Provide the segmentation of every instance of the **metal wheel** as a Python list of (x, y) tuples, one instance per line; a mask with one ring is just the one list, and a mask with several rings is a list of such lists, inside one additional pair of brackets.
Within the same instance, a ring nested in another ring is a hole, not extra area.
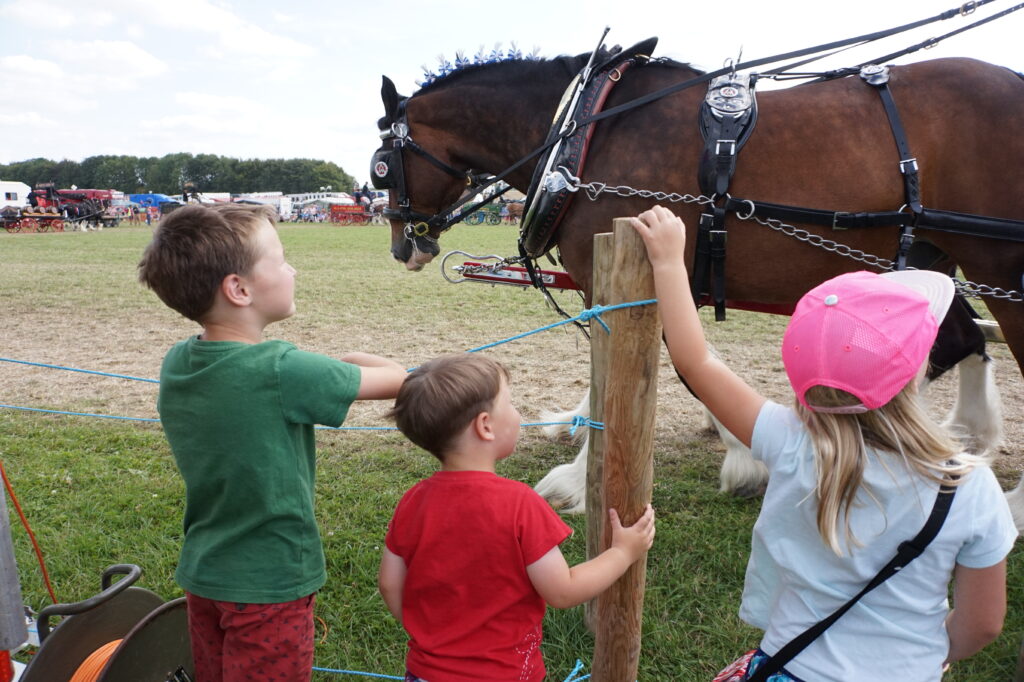
[(63, 220), (57, 219), (51, 223), (51, 227), (54, 232), (64, 232), (64, 224)]
[[(99, 647), (113, 640), (122, 638), (142, 619), (163, 603), (162, 598), (147, 590), (130, 586), (139, 576), (141, 569), (131, 565), (109, 566), (103, 577), (101, 593), (89, 599), (72, 604), (57, 604), (46, 607), (40, 611), (38, 624), (41, 646), (20, 677), (22, 682), (45, 682), (70, 679), (82, 662)], [(49, 631), (49, 618), (52, 614), (66, 616), (53, 630)], [(112, 575), (128, 572), (128, 576), (112, 586), (109, 581)]]
[[(124, 637), (121, 643), (112, 654), (97, 682), (163, 682), (169, 679), (192, 679), (194, 671), (188, 627), (186, 599), (182, 597), (159, 606), (139, 621)], [(176, 676), (170, 677), (169, 672)]]
[(33, 218), (23, 218), (19, 223), (18, 231), (23, 232), (36, 232), (38, 227), (39, 221)]
[(464, 219), (464, 223), (471, 225), (478, 225), (482, 223), (484, 219), (484, 215), (482, 211), (478, 211), (472, 214), (471, 214)]
[(501, 223), (501, 219), (499, 215), (493, 213), (489, 213), (486, 217), (486, 222), (490, 225), (497, 225)]

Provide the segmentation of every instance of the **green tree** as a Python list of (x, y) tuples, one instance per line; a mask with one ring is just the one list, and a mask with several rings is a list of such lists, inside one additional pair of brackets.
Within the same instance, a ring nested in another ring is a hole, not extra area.
[(193, 182), (201, 192), (229, 192), (235, 194), (260, 191), (280, 191), (284, 193), (304, 193), (328, 186), (337, 191), (348, 191), (354, 185), (354, 178), (333, 162), (304, 158), (280, 159), (240, 159), (209, 154), (174, 153), (159, 157), (138, 157), (123, 155), (101, 155), (89, 157), (79, 162), (69, 160), (53, 161), (43, 158), (30, 159), (0, 166), (0, 177), (6, 180), (18, 180), (33, 186), (41, 182), (55, 182), (60, 189), (75, 186), (82, 188), (116, 189), (126, 193), (153, 192), (178, 195), (186, 182)]

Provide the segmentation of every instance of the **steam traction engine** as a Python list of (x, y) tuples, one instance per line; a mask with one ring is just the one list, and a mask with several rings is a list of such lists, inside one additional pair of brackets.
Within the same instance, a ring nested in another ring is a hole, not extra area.
[(63, 232), (66, 224), (86, 226), (116, 226), (121, 219), (112, 205), (115, 192), (111, 190), (98, 190), (56, 189), (54, 183), (39, 183), (28, 196), (30, 205), (22, 208), (6, 207), (0, 211), (0, 227), (9, 232)]

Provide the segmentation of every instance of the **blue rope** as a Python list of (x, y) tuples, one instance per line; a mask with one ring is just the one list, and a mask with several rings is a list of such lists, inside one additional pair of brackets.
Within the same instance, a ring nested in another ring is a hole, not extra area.
[(109, 419), (148, 422), (159, 422), (159, 419), (151, 418), (139, 418), (89, 413), (61, 411), (16, 406), (4, 404), (0, 404), (0, 408), (46, 413), (75, 416), (79, 416)]
[(578, 658), (574, 668), (564, 682), (580, 682), (591, 677), (589, 674), (577, 677), (583, 668), (583, 663)]
[(401, 677), (364, 672), (348, 670), (324, 668), (313, 666), (311, 670), (322, 672), (370, 677), (395, 680), (405, 680), (404, 676)]
[(128, 375), (116, 374), (97, 371), (80, 369), (62, 366), (40, 363), (24, 361), (0, 357), (0, 361), (47, 368), (104, 376), (153, 383), (160, 383), (155, 379), (142, 378)]
[[(325, 668), (313, 666), (311, 670), (321, 672), (379, 678), (381, 679), (404, 680), (404, 676), (400, 677), (366, 672), (338, 669)], [(564, 682), (581, 682), (591, 677), (589, 674), (580, 676), (579, 675), (584, 665), (578, 658), (575, 666)]]
[[(90, 413), (75, 412), (24, 407), (5, 404), (0, 404), (0, 408), (72, 416), (77, 416), (156, 423), (160, 422), (159, 418), (142, 418)], [(545, 422), (521, 423), (522, 427), (557, 425), (571, 425), (570, 434), (575, 435), (576, 428), (583, 425), (598, 429), (603, 429), (603, 423), (592, 421), (586, 418), (577, 416), (570, 422)], [(320, 425), (313, 427), (317, 430), (340, 430), (396, 431), (397, 427), (375, 426), (352, 426), (332, 427)]]
[[(652, 304), (656, 302), (656, 298), (607, 306), (597, 305), (582, 311), (579, 315), (501, 340), (465, 351), (472, 353), (490, 348), (576, 321), (587, 321), (595, 318), (609, 334), (611, 330), (601, 317), (603, 313), (618, 309)], [(80, 369), (50, 364), (25, 361), (0, 357), (0, 362), (7, 362), (39, 367), (69, 371), (159, 384), (159, 380), (143, 378), (127, 375)], [(160, 422), (157, 418), (140, 418), (31, 408), (0, 404), (0, 408), (56, 414), (144, 422)], [(578, 416), (570, 422), (529, 423), (521, 426), (537, 426), (571, 424), (570, 435), (574, 435), (579, 426), (585, 426), (596, 429), (603, 429), (603, 424)], [(395, 427), (382, 427), (362, 426), (338, 427), (316, 426), (317, 430), (378, 430), (383, 431), (396, 430)]]
[(576, 415), (571, 422), (570, 435), (574, 436), (576, 431), (579, 426), (585, 426), (599, 430), (603, 430), (604, 426), (602, 422), (593, 421), (586, 417)]
[(646, 300), (623, 303), (610, 306), (602, 306), (598, 305), (582, 311), (575, 317), (566, 319), (526, 332), (501, 340), (490, 343), (467, 351), (471, 353), (487, 349), (541, 332), (578, 321), (586, 321), (596, 318), (608, 334), (611, 330), (601, 317), (603, 313), (618, 309), (652, 304), (657, 302), (655, 298)]

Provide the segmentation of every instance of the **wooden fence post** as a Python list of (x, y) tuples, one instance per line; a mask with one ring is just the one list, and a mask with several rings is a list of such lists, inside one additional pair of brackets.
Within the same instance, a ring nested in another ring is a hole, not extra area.
[[(592, 366), (591, 385), (591, 420), (603, 422), (604, 430), (591, 430), (588, 460), (587, 520), (587, 556), (594, 556), (610, 545), (611, 534), (606, 510), (616, 508), (625, 526), (635, 522), (651, 499), (653, 484), (653, 438), (661, 329), (655, 304), (618, 309), (601, 315), (612, 331), (608, 334), (596, 320), (591, 325)], [(592, 671), (593, 682), (631, 682), (636, 679), (639, 661), (646, 566), (646, 558), (637, 562), (588, 608), (588, 623), (596, 635)], [(625, 218), (616, 218), (613, 223), (613, 234), (596, 234), (594, 248), (594, 293), (592, 305), (611, 305), (655, 298), (653, 275), (642, 240)]]

